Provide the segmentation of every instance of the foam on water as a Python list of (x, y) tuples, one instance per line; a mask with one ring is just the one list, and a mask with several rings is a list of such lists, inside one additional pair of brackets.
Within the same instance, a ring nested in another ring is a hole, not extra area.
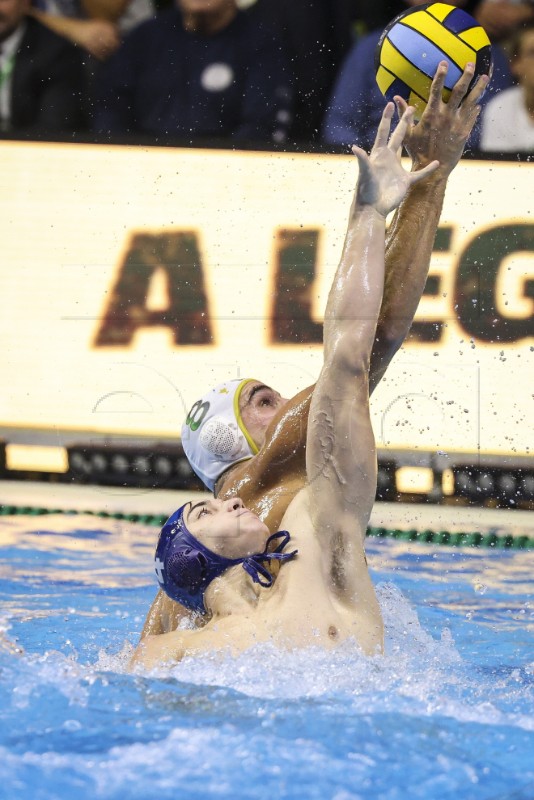
[[(72, 532), (16, 536), (3, 568), (10, 581), (5, 597), (7, 613), (0, 623), (0, 781), (2, 800), (57, 800), (62, 797), (149, 800), (191, 800), (220, 797), (391, 800), (484, 800), (509, 795), (520, 800), (533, 798), (534, 668), (530, 634), (519, 613), (529, 603), (524, 588), (532, 567), (531, 554), (460, 554), (454, 559), (449, 551), (407, 550), (392, 541), (368, 544), (386, 627), (385, 656), (365, 657), (354, 642), (329, 652), (316, 648), (290, 653), (262, 644), (239, 656), (207, 654), (152, 673), (129, 673), (127, 669), (146, 609), (154, 594), (150, 563), (153, 535), (147, 541), (134, 525), (115, 527), (115, 548), (108, 531), (99, 536), (93, 528), (84, 562), (79, 561), (80, 542)], [(28, 559), (45, 537), (45, 554), (38, 564), (39, 582), (28, 588)], [(510, 574), (518, 576), (516, 596)], [(11, 641), (26, 647), (22, 655)], [(439, 582), (450, 569), (448, 584)]]
[[(333, 651), (314, 648), (290, 652), (280, 650), (270, 644), (259, 644), (239, 656), (220, 652), (185, 658), (178, 665), (162, 667), (144, 674), (156, 678), (170, 678), (189, 685), (225, 687), (258, 699), (278, 699), (343, 698), (357, 713), (398, 711), (414, 716), (438, 714), (462, 721), (476, 721), (483, 724), (507, 724), (534, 731), (534, 719), (529, 715), (518, 713), (502, 713), (490, 700), (495, 694), (501, 704), (506, 695), (514, 703), (520, 690), (523, 700), (534, 697), (534, 665), (502, 675), (496, 684), (494, 673), (485, 682), (484, 675), (462, 660), (448, 628), (444, 628), (438, 641), (422, 628), (414, 608), (394, 585), (385, 583), (376, 587), (384, 618), (386, 633), (386, 651), (384, 656), (365, 657), (355, 642), (348, 642)], [(119, 671), (125, 670), (132, 648), (127, 646), (121, 653), (113, 657), (101, 655), (99, 665)], [(469, 692), (470, 702), (465, 703)]]
[[(475, 721), (482, 724), (510, 725), (534, 731), (534, 720), (531, 715), (502, 710), (503, 703), (513, 706), (521, 692), (521, 702), (534, 700), (534, 663), (521, 669), (502, 671), (497, 680), (494, 672), (487, 675), (463, 660), (447, 627), (437, 640), (422, 628), (415, 610), (399, 590), (391, 583), (378, 584), (377, 592), (385, 622), (386, 650), (384, 656), (368, 657), (363, 655), (355, 642), (348, 642), (333, 651), (314, 648), (296, 651), (282, 651), (270, 644), (259, 644), (239, 656), (220, 652), (185, 658), (178, 665), (161, 667), (150, 672), (135, 671), (146, 679), (169, 680), (190, 686), (226, 688), (258, 700), (341, 699), (359, 713), (399, 712), (415, 716), (431, 716), (437, 714), (461, 721)], [(24, 655), (5, 674), (12, 679), (12, 705), (19, 709), (28, 707), (32, 695), (44, 688), (57, 690), (73, 705), (87, 706), (90, 687), (97, 680), (109, 683), (113, 673), (127, 675), (129, 662), (134, 650), (132, 642), (126, 642), (117, 653), (101, 649), (95, 663), (83, 664), (77, 656), (54, 651), (39, 655)], [(10, 625), (5, 619), (0, 628), (6, 631)], [(491, 698), (497, 699), (501, 709), (497, 708)]]

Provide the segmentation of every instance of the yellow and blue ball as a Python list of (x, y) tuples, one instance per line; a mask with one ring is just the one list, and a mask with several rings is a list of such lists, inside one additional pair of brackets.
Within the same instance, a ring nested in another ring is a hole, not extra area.
[(459, 8), (444, 3), (436, 2), (411, 8), (397, 16), (385, 29), (378, 43), (375, 56), (376, 79), (380, 90), (387, 100), (392, 100), (395, 95), (399, 95), (416, 108), (416, 116), (420, 116), (428, 101), (431, 84), (440, 60), (447, 60), (449, 64), (443, 92), (443, 101), (448, 101), (454, 85), (460, 77), (467, 63), (475, 63), (475, 72), (471, 86), (481, 74), (492, 75), (492, 57), (490, 41), (485, 31), (474, 18)]

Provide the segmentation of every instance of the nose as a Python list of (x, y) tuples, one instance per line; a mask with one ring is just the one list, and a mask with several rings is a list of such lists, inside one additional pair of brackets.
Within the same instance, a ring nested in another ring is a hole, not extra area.
[(226, 511), (233, 511), (244, 508), (244, 504), (242, 500), (238, 497), (234, 497), (226, 500)]

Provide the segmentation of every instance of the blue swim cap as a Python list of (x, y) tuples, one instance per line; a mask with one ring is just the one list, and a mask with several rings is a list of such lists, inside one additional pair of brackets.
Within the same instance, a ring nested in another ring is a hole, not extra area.
[[(205, 614), (204, 594), (210, 583), (234, 565), (241, 564), (254, 582), (269, 588), (273, 582), (273, 578), (262, 562), (276, 560), (283, 562), (294, 558), (298, 551), (287, 553), (281, 552), (291, 538), (287, 531), (280, 531), (270, 536), (267, 540), (265, 550), (261, 553), (248, 556), (244, 558), (231, 559), (218, 555), (201, 544), (187, 529), (183, 516), (186, 503), (170, 517), (161, 530), (155, 554), (155, 569), (158, 582), (162, 590), (171, 598), (191, 610)], [(272, 554), (267, 552), (270, 543), (279, 539), (279, 543)]]

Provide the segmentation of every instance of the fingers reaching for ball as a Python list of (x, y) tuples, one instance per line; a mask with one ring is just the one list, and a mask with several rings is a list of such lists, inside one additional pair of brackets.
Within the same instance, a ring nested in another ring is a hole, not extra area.
[(351, 148), (359, 163), (359, 171), (356, 195), (356, 207), (371, 206), (384, 217), (399, 205), (411, 185), (423, 179), (439, 167), (439, 162), (435, 159), (418, 171), (410, 172), (404, 169), (401, 159), (402, 145), (407, 132), (412, 125), (414, 110), (413, 106), (407, 106), (395, 130), (391, 134), (391, 124), (394, 111), (394, 103), (388, 103), (383, 112), (373, 147), (369, 156), (357, 145)]
[[(471, 62), (467, 64), (461, 76), (452, 89), (448, 99), (444, 99), (444, 88), (449, 65), (447, 61), (442, 61), (438, 66), (430, 88), (429, 99), (423, 115), (427, 117), (432, 113), (439, 111), (446, 104), (450, 112), (456, 110), (463, 104), (477, 105), (481, 98), (489, 82), (489, 75), (479, 75), (473, 85), (473, 79), (475, 72), (475, 64)], [(396, 95), (394, 99), (400, 118), (408, 106), (406, 99)]]
[[(479, 113), (479, 103), (489, 80), (487, 73), (491, 73), (492, 65), (491, 43), (485, 31), (469, 14), (457, 7), (436, 3), (411, 7), (394, 19), (385, 29), (377, 46), (377, 85), (387, 98), (394, 89), (400, 94), (394, 97), (400, 118), (407, 112), (409, 100), (416, 105), (415, 124), (409, 122), (404, 133), (403, 144), (412, 159), (414, 169), (428, 166), (438, 159), (441, 165), (437, 179), (446, 179), (459, 160)], [(470, 31), (468, 44), (461, 32)], [(464, 69), (459, 68), (460, 63), (466, 65)]]
[(391, 127), (391, 121), (393, 117), (394, 109), (394, 104), (390, 101), (384, 108), (377, 132), (373, 149), (387, 146)]
[[(445, 84), (449, 69), (446, 61), (441, 61), (433, 79), (428, 102), (419, 121), (409, 127), (404, 139), (404, 144), (416, 168), (429, 165), (433, 160), (439, 160), (441, 167), (439, 174), (445, 178), (459, 161), (465, 145), (480, 112), (480, 100), (489, 81), (488, 75), (482, 75), (473, 83), (475, 68), (473, 62), (469, 63), (452, 89), (448, 98)], [(395, 96), (395, 101), (399, 116), (403, 115), (408, 107), (406, 102), (401, 96)]]
[(451, 110), (456, 110), (460, 105), (468, 93), (475, 71), (475, 64), (470, 62), (466, 64), (466, 65), (461, 76), (452, 89), (448, 103)]
[(479, 76), (465, 98), (462, 105), (479, 106), (479, 103), (487, 87), (490, 80), (490, 76), (485, 74)]
[(413, 121), (415, 108), (404, 103), (403, 112), (399, 111), (400, 120), (390, 137), (391, 124), (395, 109), (394, 102), (388, 102), (384, 108), (373, 147), (373, 152), (380, 148), (387, 147), (394, 151), (400, 151), (407, 131)]
[(407, 131), (413, 120), (415, 109), (411, 106), (407, 106), (404, 111), (396, 128), (391, 136), (389, 143), (389, 148), (399, 152), (402, 147)]
[(437, 109), (443, 100), (443, 90), (449, 66), (447, 61), (443, 60), (439, 64), (433, 79), (431, 85), (427, 107), (431, 110)]
[(376, 78), (379, 89), (389, 99), (393, 89), (417, 107), (416, 117), (429, 108), (437, 112), (448, 99), (452, 108), (458, 108), (467, 97), (474, 83), (474, 77), (491, 71), (492, 57), (490, 38), (478, 22), (468, 13), (454, 4), (430, 3), (422, 5), (410, 3), (410, 7), (397, 16), (384, 30), (378, 42), (375, 57), (377, 67)]

